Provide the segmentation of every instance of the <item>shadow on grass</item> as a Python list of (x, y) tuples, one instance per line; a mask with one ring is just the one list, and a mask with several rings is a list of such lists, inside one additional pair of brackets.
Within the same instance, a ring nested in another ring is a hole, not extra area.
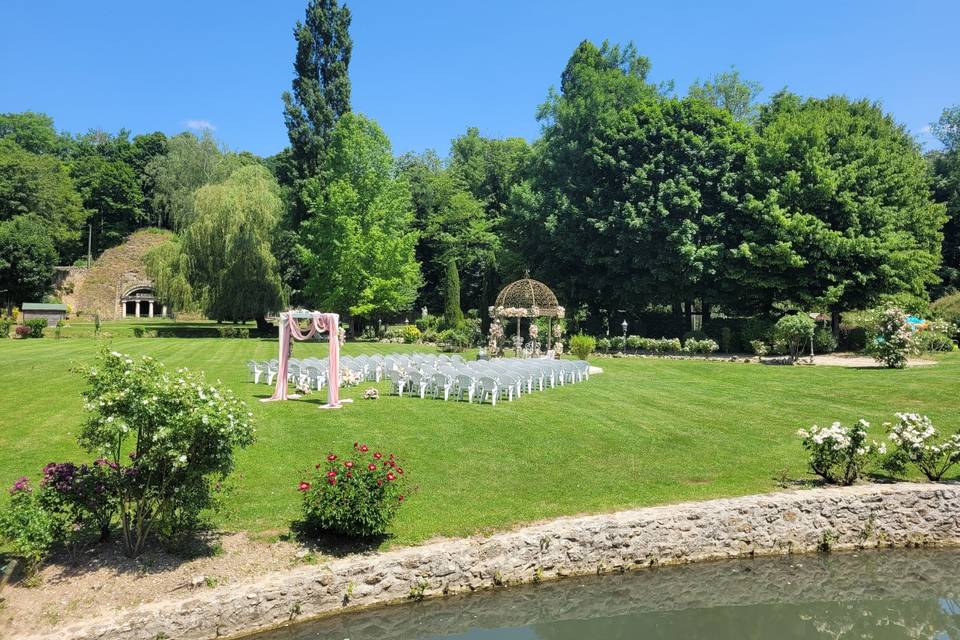
[(311, 552), (336, 558), (340, 558), (361, 553), (375, 551), (393, 537), (389, 534), (358, 540), (327, 533), (319, 533), (311, 530), (301, 521), (291, 521), (290, 526), (290, 533), (280, 536), (280, 540), (296, 542)]

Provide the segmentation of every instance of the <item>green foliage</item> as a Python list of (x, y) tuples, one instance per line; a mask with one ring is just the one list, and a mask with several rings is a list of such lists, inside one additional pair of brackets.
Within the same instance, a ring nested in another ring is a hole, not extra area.
[(415, 321), (415, 325), (421, 332), (430, 329), (435, 330), (439, 328), (441, 317), (429, 314), (417, 317)]
[(10, 220), (0, 222), (0, 299), (7, 307), (41, 299), (49, 289), (57, 256), (56, 250), (50, 236), (49, 229), (39, 218), (32, 216), (18, 216)]
[(238, 169), (252, 163), (249, 159), (240, 155), (223, 151), (209, 131), (204, 131), (199, 137), (191, 132), (184, 132), (170, 138), (166, 143), (167, 152), (152, 157), (144, 167), (144, 179), (149, 182), (151, 189), (151, 207), (158, 223), (178, 230), (186, 228), (193, 220), (195, 213), (195, 192), (205, 185), (222, 183)]
[(914, 331), (907, 320), (906, 314), (900, 308), (890, 308), (876, 313), (869, 329), (867, 341), (867, 351), (879, 362), (890, 368), (902, 368), (906, 366), (908, 356), (916, 351)]
[(53, 155), (61, 150), (62, 142), (55, 129), (53, 120), (48, 114), (29, 112), (0, 114), (0, 139), (10, 140), (29, 153), (41, 155)]
[(811, 470), (827, 482), (833, 484), (848, 485), (853, 484), (876, 459), (885, 452), (884, 446), (866, 442), (869, 423), (861, 418), (852, 428), (845, 427), (839, 422), (835, 422), (829, 427), (823, 429), (814, 424), (809, 430), (800, 429), (797, 434), (802, 440), (804, 448), (809, 452), (809, 465)]
[(406, 324), (401, 330), (400, 335), (404, 343), (410, 344), (418, 342), (421, 338), (421, 330), (415, 325)]
[(800, 313), (785, 316), (778, 320), (773, 330), (773, 342), (781, 342), (787, 346), (791, 360), (795, 361), (805, 347), (814, 336), (815, 322), (808, 315)]
[(421, 290), (418, 304), (430, 308), (438, 308), (446, 302), (443, 296), (449, 260), (456, 260), (459, 274), (463, 276), (461, 299), (484, 310), (489, 304), (486, 296), (491, 288), (490, 274), (496, 267), (496, 254), (500, 248), (500, 240), (494, 232), (495, 219), (484, 207), (480, 200), (469, 192), (465, 180), (454, 168), (445, 168), (434, 152), (427, 152), (420, 155), (406, 154), (398, 160), (398, 174), (408, 182), (410, 187), (416, 228), (420, 230), (420, 239), (416, 247), (417, 257), (423, 269), (424, 286)]
[(311, 215), (302, 225), (303, 262), (310, 273), (303, 294), (313, 307), (335, 310), (361, 318), (375, 318), (408, 310), (414, 301), (421, 282), (420, 268), (414, 253), (418, 233), (412, 228), (413, 215), (407, 183), (394, 177), (394, 162), (387, 137), (376, 123), (362, 116), (349, 114), (341, 117), (333, 133), (325, 164), (325, 180), (312, 179), (307, 182), (304, 196)]
[(606, 338), (599, 338), (596, 343), (596, 348), (605, 353), (609, 353), (612, 346), (610, 339)]
[(754, 354), (759, 357), (763, 357), (769, 353), (769, 345), (765, 341), (757, 339), (750, 342), (750, 346)]
[(941, 320), (928, 321), (926, 327), (914, 333), (914, 341), (917, 352), (944, 352), (956, 349), (955, 338), (960, 335), (960, 330), (955, 324)]
[(893, 445), (893, 451), (884, 461), (885, 468), (897, 475), (903, 475), (908, 465), (912, 464), (924, 474), (930, 481), (939, 481), (960, 459), (960, 432), (947, 436), (941, 435), (927, 416), (917, 414), (897, 413), (897, 423), (890, 427), (889, 439)]
[(933, 317), (938, 318), (956, 325), (960, 325), (960, 291), (941, 297), (930, 304), (929, 309), (930, 313)]
[(683, 351), (690, 354), (705, 355), (709, 355), (718, 351), (720, 347), (715, 341), (709, 338), (698, 339), (694, 338), (688, 338), (683, 345)]
[(284, 117), (290, 142), (289, 163), (295, 180), (303, 181), (317, 176), (322, 172), (328, 145), (339, 118), (350, 112), (351, 86), (348, 73), (352, 50), (352, 41), (349, 34), (351, 14), (347, 6), (338, 6), (337, 0), (310, 0), (306, 8), (304, 22), (298, 21), (294, 30), (294, 36), (297, 42), (292, 92), (283, 92)]
[(24, 325), (30, 329), (29, 337), (34, 338), (39, 338), (43, 337), (43, 331), (48, 325), (48, 320), (45, 318), (37, 318), (24, 321)]
[(89, 416), (81, 430), (79, 441), (84, 448), (103, 457), (116, 472), (119, 511), (126, 554), (134, 557), (139, 555), (152, 534), (181, 535), (197, 528), (202, 510), (212, 505), (210, 478), (223, 479), (232, 470), (234, 449), (252, 444), (254, 431), (250, 413), (232, 392), (206, 382), (202, 374), (194, 374), (185, 369), (169, 372), (158, 361), (145, 357), (137, 360), (116, 352), (103, 351), (92, 365), (81, 368), (88, 386), (83, 394)]
[(717, 74), (712, 79), (702, 82), (696, 82), (689, 87), (688, 96), (695, 99), (701, 100), (728, 111), (737, 120), (748, 122), (752, 122), (759, 113), (755, 101), (762, 90), (762, 84), (755, 82), (741, 79), (739, 71), (732, 67), (729, 71)]
[(11, 498), (6, 508), (0, 511), (0, 539), (9, 543), (15, 554), (23, 558), (26, 564), (26, 572), (29, 577), (35, 575), (40, 564), (48, 557), (56, 542), (56, 523), (52, 515), (44, 508), (35, 492), (31, 489), (27, 478), (21, 477), (11, 490)]
[(157, 292), (174, 308), (188, 310), (196, 304), (210, 319), (230, 321), (261, 320), (267, 312), (278, 310), (283, 304), (283, 291), (277, 272), (277, 263), (271, 251), (272, 234), (280, 219), (283, 207), (276, 182), (264, 167), (248, 166), (239, 169), (221, 184), (207, 185), (196, 191), (193, 219), (182, 231), (180, 243), (167, 243), (156, 248), (147, 257), (148, 272), (156, 278)]
[(384, 535), (403, 502), (409, 495), (406, 476), (399, 459), (391, 453), (370, 452), (368, 446), (355, 443), (353, 453), (347, 458), (332, 453), (299, 483), (299, 489), (303, 495), (303, 518), (307, 529), (315, 533), (332, 533), (349, 538), (364, 539)]
[(761, 117), (757, 154), (758, 183), (752, 190), (755, 196), (746, 200), (742, 218), (736, 224), (744, 238), (732, 254), (731, 275), (740, 287), (742, 305), (765, 309), (780, 301), (807, 308), (826, 307), (834, 311), (870, 308), (892, 294), (926, 300), (926, 287), (935, 283), (944, 217), (943, 206), (932, 202), (926, 165), (912, 136), (875, 104), (838, 97), (802, 100), (786, 94), (777, 96)]
[(456, 260), (451, 257), (447, 263), (446, 276), (444, 280), (444, 322), (447, 327), (453, 328), (463, 323), (464, 318), (460, 303), (460, 282)]
[(120, 160), (111, 161), (98, 154), (82, 155), (72, 162), (71, 173), (85, 208), (93, 212), (89, 220), (92, 226), (92, 249), (95, 256), (110, 247), (120, 244), (129, 234), (147, 221), (143, 206), (143, 196), (138, 178), (131, 166)]
[(59, 252), (71, 258), (78, 254), (74, 245), (81, 237), (81, 230), (90, 213), (83, 205), (67, 166), (55, 157), (37, 155), (24, 150), (9, 140), (0, 140), (0, 222), (19, 216), (31, 216), (45, 226), (48, 237)]
[(596, 347), (596, 340), (591, 336), (581, 334), (577, 334), (570, 337), (570, 343), (569, 348), (571, 353), (580, 360), (586, 360)]
[(837, 340), (830, 329), (823, 327), (817, 327), (813, 335), (813, 345), (815, 354), (828, 354), (836, 351), (838, 344)]

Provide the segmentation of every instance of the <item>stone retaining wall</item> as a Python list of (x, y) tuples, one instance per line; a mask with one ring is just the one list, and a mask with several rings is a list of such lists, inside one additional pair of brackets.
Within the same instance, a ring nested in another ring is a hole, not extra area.
[(316, 566), (307, 566), (264, 576), (251, 582), (198, 591), (177, 600), (151, 603), (112, 617), (67, 626), (43, 638), (153, 640), (158, 638), (199, 639), (233, 636), (351, 609), (569, 576), (613, 572), (694, 561), (816, 551), (824, 545), (837, 550), (879, 546), (960, 545), (960, 485), (903, 483), (800, 491), (655, 507), (604, 515), (561, 519), (487, 537), (444, 541), (382, 553), (351, 556)]

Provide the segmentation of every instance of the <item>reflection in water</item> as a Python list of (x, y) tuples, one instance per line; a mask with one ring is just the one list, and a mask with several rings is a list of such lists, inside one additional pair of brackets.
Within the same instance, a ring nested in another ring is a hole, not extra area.
[(733, 561), (640, 571), (624, 575), (573, 579), (536, 586), (518, 587), (338, 616), (256, 636), (256, 640), (368, 639), (549, 640), (631, 639), (672, 640), (703, 638), (722, 640), (894, 639), (960, 640), (960, 550), (899, 550), (813, 556), (799, 556)]

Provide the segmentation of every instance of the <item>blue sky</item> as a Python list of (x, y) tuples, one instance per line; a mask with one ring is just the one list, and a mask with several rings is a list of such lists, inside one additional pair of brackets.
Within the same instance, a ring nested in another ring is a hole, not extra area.
[[(960, 103), (960, 1), (897, 1), (709, 2), (499, 1), (358, 1), (352, 2), (354, 52), (351, 70), (354, 109), (376, 119), (391, 138), (396, 153), (433, 147), (445, 156), (451, 138), (476, 125), (485, 135), (537, 137), (539, 129), (534, 113), (580, 39), (632, 42), (653, 61), (652, 80), (674, 80), (680, 93), (694, 80), (736, 65), (744, 77), (761, 82), (769, 93), (785, 86), (805, 96), (838, 93), (878, 100), (928, 146), (935, 146), (925, 127), (948, 105)], [(207, 0), (150, 2), (126, 1), (1, 0), (0, 5), (0, 112), (30, 110), (49, 112), (59, 128), (75, 132), (96, 128), (175, 133), (188, 127), (213, 126), (215, 135), (230, 147), (269, 156), (287, 145), (279, 94), (290, 86), (295, 46), (291, 31), (307, 0), (235, 1)]]

